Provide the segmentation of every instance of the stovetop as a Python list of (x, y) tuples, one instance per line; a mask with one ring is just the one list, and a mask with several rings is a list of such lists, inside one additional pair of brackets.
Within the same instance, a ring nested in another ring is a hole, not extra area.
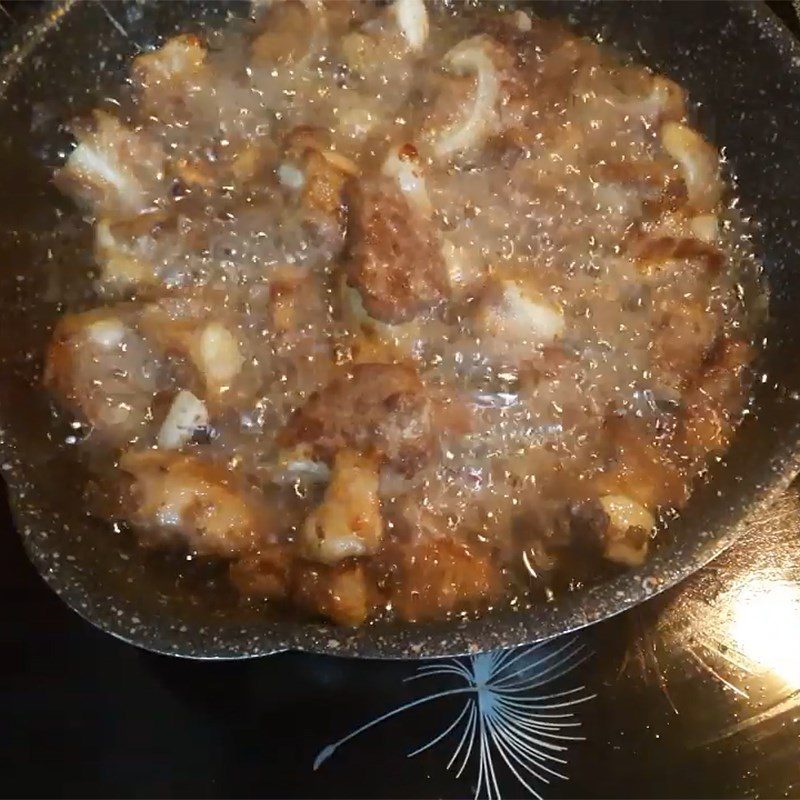
[[(288, 653), (251, 661), (216, 663), (182, 661), (137, 650), (94, 629), (65, 607), (44, 585), (27, 560), (4, 503), (0, 511), (0, 794), (34, 796), (464, 797), (683, 797), (800, 796), (800, 490), (794, 485), (736, 546), (677, 588), (636, 609), (577, 634), (516, 651), (435, 662), (357, 661)], [(27, 18), (29, 4), (0, 3), (0, 24), (10, 28)], [(790, 2), (771, 4), (797, 32)]]
[(187, 662), (144, 652), (112, 639), (81, 620), (47, 590), (27, 560), (6, 514), (0, 543), (0, 724), (5, 733), (0, 746), (0, 791), (9, 794), (68, 796), (462, 797), (473, 793), (480, 777), (482, 797), (711, 797), (800, 795), (798, 748), (800, 688), (800, 494), (792, 487), (765, 518), (733, 548), (680, 587), (639, 608), (577, 634), (506, 654), (427, 663), (359, 661), (288, 653), (246, 662)]

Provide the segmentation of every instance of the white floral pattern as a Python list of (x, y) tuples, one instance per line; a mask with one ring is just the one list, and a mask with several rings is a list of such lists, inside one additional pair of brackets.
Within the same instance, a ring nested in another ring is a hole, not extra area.
[(409, 680), (441, 676), (457, 679), (461, 685), (422, 696), (372, 720), (320, 751), (313, 764), (315, 771), (344, 744), (389, 718), (423, 704), (447, 697), (462, 695), (466, 698), (460, 712), (450, 724), (426, 743), (407, 754), (412, 757), (435, 746), (452, 734), (459, 737), (446, 769), (455, 769), (457, 777), (461, 776), (472, 759), (478, 763), (474, 796), (497, 800), (502, 797), (497, 767), (501, 761), (531, 797), (542, 798), (535, 785), (548, 784), (554, 778), (565, 780), (566, 752), (570, 743), (583, 740), (575, 731), (580, 725), (573, 708), (594, 697), (582, 686), (542, 695), (538, 690), (571, 672), (591, 655), (577, 635), (550, 642), (515, 650), (490, 652), (463, 659), (450, 659), (423, 664)]

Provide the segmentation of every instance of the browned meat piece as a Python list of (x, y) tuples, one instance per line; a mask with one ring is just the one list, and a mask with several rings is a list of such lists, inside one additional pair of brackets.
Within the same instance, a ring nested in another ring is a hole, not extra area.
[(338, 151), (331, 149), (331, 136), (325, 131), (308, 126), (297, 126), (286, 136), (284, 160), (278, 172), (279, 180), (284, 187), (299, 190), (299, 203), (309, 213), (332, 217), (338, 221), (343, 220), (343, 195), (347, 180), (359, 174), (359, 168), (353, 161)]
[(316, 29), (324, 30), (324, 12), (314, 4), (300, 0), (285, 0), (284, 2), (264, 4), (266, 11), (258, 22), (261, 31), (250, 45), (251, 57), (254, 64), (261, 67), (272, 67), (277, 64), (286, 65), (294, 65), (313, 52), (316, 46), (319, 34)]
[(348, 283), (360, 292), (365, 309), (374, 318), (390, 323), (399, 323), (413, 319), (418, 313), (436, 306), (446, 297), (448, 276), (435, 231), (431, 223), (410, 207), (406, 199), (391, 180), (382, 179), (372, 183), (352, 181), (347, 188), (349, 258), (347, 268)]
[(432, 403), (432, 411), (435, 430), (448, 433), (457, 436), (464, 436), (473, 431), (475, 422), (472, 409), (469, 404), (467, 398), (461, 395), (450, 387), (429, 387), (427, 391)]
[(322, 565), (298, 559), (287, 545), (273, 545), (262, 548), (257, 554), (247, 555), (231, 564), (228, 572), (236, 589), (245, 596), (286, 601), (313, 615), (327, 618), (341, 625), (356, 626), (363, 623), (375, 608), (379, 600), (377, 587), (362, 563), (351, 559), (334, 566)]
[(261, 548), (258, 553), (246, 556), (232, 563), (229, 568), (230, 579), (239, 592), (245, 596), (281, 599), (287, 598), (290, 591), (293, 564), (291, 552), (285, 545), (272, 545)]
[(713, 210), (719, 202), (723, 191), (723, 185), (720, 175), (719, 155), (716, 149), (703, 138), (699, 132), (686, 125), (673, 121), (667, 121), (661, 126), (660, 139), (665, 152), (676, 161), (685, 184), (690, 207), (696, 212), (704, 212)]
[(306, 184), (303, 194), (303, 202), (309, 208), (325, 214), (336, 215), (340, 213), (342, 205), (342, 194), (348, 175), (335, 166), (322, 154), (318, 152), (314, 152), (308, 155), (306, 163)]
[(143, 111), (165, 121), (172, 121), (180, 116), (186, 103), (186, 96), (192, 89), (209, 81), (209, 68), (206, 62), (207, 50), (199, 38), (191, 34), (183, 34), (167, 40), (161, 48), (141, 54), (134, 60), (131, 70), (132, 83), (138, 91), (138, 97)]
[(383, 523), (378, 493), (379, 477), (377, 466), (373, 460), (352, 451), (342, 450), (336, 456), (329, 483), (322, 502), (307, 518), (303, 527), (302, 540), (304, 554), (311, 560), (329, 564), (334, 564), (349, 557), (373, 554), (379, 548), (383, 533)]
[(392, 533), (392, 538), (387, 544), (389, 554), (393, 553), (392, 546), (402, 541), (403, 545), (415, 544), (421, 542), (452, 538), (454, 531), (452, 524), (448, 525), (448, 517), (436, 506), (439, 513), (434, 513), (424, 506), (421, 498), (413, 493), (401, 495), (395, 502), (385, 504), (384, 513), (389, 522), (388, 528)]
[(251, 360), (254, 344), (253, 321), (236, 310), (224, 307), (225, 297), (212, 292), (204, 294), (175, 292), (143, 306), (139, 315), (139, 329), (161, 352), (184, 359), (192, 365), (196, 374), (192, 376), (192, 388), (207, 401), (223, 406), (232, 406), (239, 402), (248, 402), (258, 384), (258, 378), (253, 369)]
[(645, 507), (651, 509), (661, 506), (680, 506), (684, 502), (688, 489), (681, 471), (675, 463), (675, 453), (667, 442), (654, 441), (654, 433), (645, 422), (634, 418), (613, 416), (606, 421), (605, 427), (612, 449), (609, 468), (595, 479), (595, 487), (601, 495), (625, 495)]
[(753, 356), (752, 346), (739, 339), (724, 339), (717, 345), (701, 375), (685, 394), (684, 399), (685, 414), (683, 436), (687, 448), (696, 458), (704, 458), (707, 453), (721, 450), (727, 445), (735, 423), (744, 403), (746, 383), (744, 379), (744, 373)]
[(665, 387), (678, 390), (699, 371), (707, 354), (712, 346), (718, 331), (719, 319), (704, 303), (690, 296), (663, 301), (660, 305), (660, 314), (650, 347), (651, 367), (654, 377)]
[(607, 494), (600, 498), (600, 504), (608, 518), (609, 524), (605, 532), (604, 556), (609, 560), (629, 566), (638, 566), (642, 564), (648, 552), (650, 535), (655, 526), (655, 518), (648, 509), (626, 495)]
[(266, 178), (274, 167), (278, 154), (276, 147), (269, 139), (257, 142), (243, 142), (235, 144), (227, 142), (226, 146), (216, 145), (191, 156), (179, 158), (170, 163), (170, 173), (181, 182), (177, 185), (182, 189), (201, 190), (221, 190), (228, 193), (242, 189), (259, 177)]
[(598, 499), (587, 500), (573, 505), (569, 511), (571, 543), (581, 555), (591, 557), (602, 555), (609, 560), (628, 566), (639, 566), (647, 555), (651, 532), (655, 524), (654, 516), (648, 509), (625, 495), (608, 494)]
[(405, 365), (381, 364), (359, 364), (346, 374), (334, 379), (323, 391), (313, 394), (305, 405), (297, 411), (279, 438), (281, 445), (290, 446), (303, 442), (312, 444), (315, 457), (331, 462), (338, 450), (349, 448), (374, 457), (402, 472), (413, 472), (432, 455), (434, 444), (431, 403), (415, 370)]
[(684, 183), (665, 162), (649, 161), (621, 161), (599, 164), (594, 171), (596, 179), (602, 184), (608, 184), (625, 189), (634, 190), (642, 197), (643, 206), (652, 215), (677, 209), (686, 204), (686, 189)]
[(144, 434), (152, 404), (158, 388), (161, 365), (133, 327), (130, 306), (108, 307), (82, 313), (65, 315), (58, 324), (46, 356), (44, 381), (48, 388), (73, 410), (81, 415), (99, 433), (116, 445), (131, 441)]
[(294, 577), (292, 593), (292, 601), (299, 607), (309, 612), (323, 616), (341, 625), (358, 626), (364, 622), (376, 606), (377, 594), (375, 586), (361, 563), (345, 563), (332, 567), (299, 562)]
[(134, 287), (141, 288), (158, 283), (158, 257), (162, 249), (174, 254), (177, 249), (171, 242), (179, 238), (175, 231), (175, 220), (162, 210), (154, 210), (132, 217), (120, 219), (101, 218), (97, 222), (95, 230), (94, 257), (101, 269), (100, 284), (104, 291), (122, 291)]
[(725, 256), (717, 247), (697, 239), (688, 239), (669, 236), (662, 236), (654, 238), (646, 238), (634, 244), (632, 248), (632, 254), (642, 272), (649, 274), (669, 269), (673, 271), (682, 268), (685, 263), (696, 268), (698, 274), (717, 275), (722, 269), (725, 263)]
[(149, 209), (156, 199), (164, 194), (165, 186), (164, 153), (156, 140), (144, 132), (128, 127), (106, 112), (95, 110), (90, 119), (76, 121), (73, 126), (78, 145), (72, 152), (63, 168), (56, 173), (55, 181), (59, 188), (79, 203), (87, 207), (97, 216), (133, 215)]
[(575, 502), (569, 507), (566, 519), (560, 527), (569, 534), (565, 541), (556, 541), (556, 544), (570, 544), (575, 546), (585, 553), (591, 555), (602, 553), (604, 541), (610, 522), (609, 517), (600, 502), (594, 499)]
[(412, 621), (434, 618), (455, 610), (484, 604), (499, 595), (502, 589), (501, 574), (488, 549), (478, 544), (465, 544), (447, 539), (427, 540), (409, 544), (398, 543), (386, 550), (387, 573), (386, 584), (387, 598), (392, 608), (401, 619)]
[(251, 490), (239, 482), (236, 477), (222, 467), (196, 457), (156, 451), (127, 452), (120, 460), (120, 468), (131, 477), (130, 507), (127, 517), (146, 537), (155, 542), (172, 540), (182, 542), (194, 552), (203, 555), (230, 556), (259, 550), (276, 528), (268, 506)]
[(531, 281), (526, 282), (504, 279), (491, 282), (476, 309), (475, 318), (476, 328), (492, 350), (496, 349), (504, 355), (515, 353), (527, 356), (532, 348), (549, 343), (563, 336), (565, 328), (564, 315), (560, 308), (547, 300)]

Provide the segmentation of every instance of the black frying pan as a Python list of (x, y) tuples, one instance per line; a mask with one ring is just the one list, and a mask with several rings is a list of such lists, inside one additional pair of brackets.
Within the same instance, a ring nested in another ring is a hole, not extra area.
[(689, 575), (731, 543), (788, 483), (800, 467), (800, 48), (765, 5), (721, 2), (673, 3), (544, 4), (537, 12), (566, 18), (587, 34), (603, 33), (605, 40), (684, 84), (698, 103), (699, 126), (724, 150), (739, 184), (742, 208), (761, 223), (755, 238), (771, 284), (770, 320), (755, 390), (755, 401), (723, 463), (716, 464), (646, 566), (542, 606), (518, 612), (498, 611), (476, 619), (413, 626), (383, 622), (354, 631), (272, 618), (240, 604), (215, 572), (141, 551), (130, 538), (89, 517), (77, 501), (85, 480), (70, 457), (69, 429), (54, 419), (39, 383), (42, 349), (59, 308), (55, 297), (81, 298), (90, 266), (88, 229), (72, 206), (51, 186), (50, 175), (70, 141), (61, 124), (123, 79), (129, 58), (141, 48), (181, 29), (221, 23), (233, 4), (185, 2), (120, 3), (81, 2), (48, 6), (45, 16), (21, 36), (0, 67), (0, 461), (19, 529), (31, 559), (52, 589), (85, 618), (118, 637), (153, 650), (196, 658), (236, 658), (292, 649), (358, 656), (434, 656), (518, 645), (573, 630), (627, 609)]

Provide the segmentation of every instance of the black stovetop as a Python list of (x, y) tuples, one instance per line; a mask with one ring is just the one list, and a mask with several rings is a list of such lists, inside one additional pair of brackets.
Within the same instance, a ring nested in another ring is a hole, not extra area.
[[(468, 702), (476, 701), (484, 719), (493, 714), (518, 751), (520, 739), (533, 750), (561, 759), (539, 762), (567, 779), (537, 769), (549, 783), (527, 776), (530, 788), (545, 797), (665, 797), (800, 796), (798, 749), (800, 689), (800, 496), (794, 487), (738, 545), (677, 589), (633, 611), (581, 633), (540, 646), (504, 667), (481, 656), (425, 667), (413, 662), (368, 662), (293, 654), (229, 663), (186, 662), (137, 650), (87, 625), (48, 591), (27, 561), (6, 515), (0, 542), (0, 790), (5, 794), (76, 796), (460, 797), (474, 793), (482, 748), (493, 760), (502, 797), (531, 796), (505, 765), (495, 740), (476, 738), (460, 778), (456, 774), (466, 756), (469, 734), (449, 772), (447, 766), (469, 722), (469, 709), (445, 738), (410, 760), (407, 755), (447, 730)], [(331, 753), (325, 748), (388, 712), (426, 697), (430, 698), (364, 730)], [(518, 705), (501, 704), (512, 696)]]
[[(0, 511), (0, 794), (35, 796), (461, 797), (475, 794), (508, 797), (800, 797), (800, 492), (794, 486), (736, 546), (682, 585), (639, 608), (573, 636), (508, 654), (437, 662), (367, 662), (294, 654), (230, 663), (187, 662), (147, 653), (112, 639), (81, 620), (50, 593), (27, 560), (3, 502)], [(0, 2), (0, 27), (21, 24), (30, 12), (30, 4)], [(792, 25), (790, 2), (771, 4)]]

